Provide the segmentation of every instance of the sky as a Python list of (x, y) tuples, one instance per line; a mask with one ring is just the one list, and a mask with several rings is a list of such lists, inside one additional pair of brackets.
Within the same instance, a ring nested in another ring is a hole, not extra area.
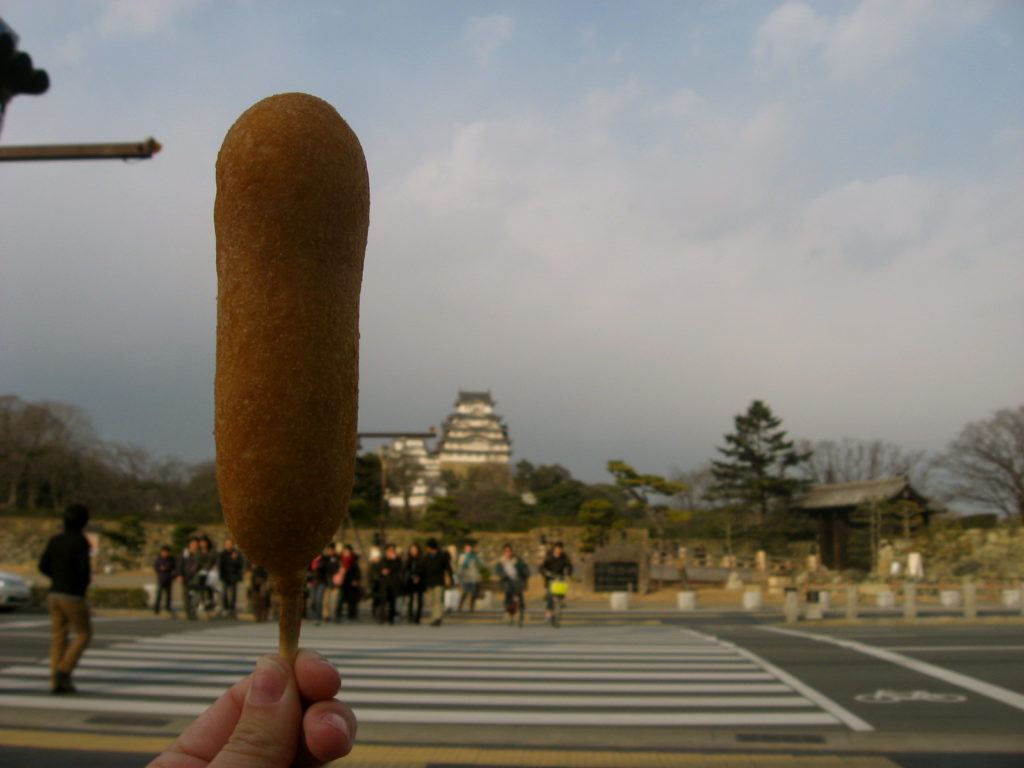
[(211, 458), (216, 284), (212, 217), (215, 157), (228, 126), (253, 102), (277, 92), (304, 90), (332, 102), (362, 140), (371, 179), (371, 221), (362, 295), (360, 428), (370, 431), (418, 431), (443, 422), (459, 389), (491, 391), (509, 427), (515, 460), (562, 464), (587, 481), (604, 480), (607, 459), (625, 459), (646, 473), (695, 468), (708, 461), (753, 398), (766, 401), (795, 438), (884, 440), (912, 450), (941, 451), (965, 425), (1024, 398), (1024, 3), (947, 0), (867, 0), (838, 2), (340, 2), (7, 0), (0, 13), (52, 82), (48, 94), (11, 101), (0, 144), (136, 141), (154, 135), (164, 148), (153, 160), (2, 164), (0, 177), (0, 394), (69, 402), (85, 408), (101, 437), (193, 462)]

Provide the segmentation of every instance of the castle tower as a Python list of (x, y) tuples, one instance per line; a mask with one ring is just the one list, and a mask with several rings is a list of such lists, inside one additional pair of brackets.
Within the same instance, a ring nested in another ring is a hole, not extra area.
[(393, 513), (402, 512), (417, 515), (421, 514), (432, 498), (445, 494), (445, 489), (440, 478), (440, 465), (437, 457), (429, 452), (424, 439), (403, 437), (393, 440), (387, 449), (384, 458), (386, 465), (386, 477), (389, 504)]
[(501, 417), (494, 413), (495, 404), (489, 392), (469, 392), (460, 390), (455, 405), (455, 411), (448, 416), (443, 426), (437, 453), (441, 470), (462, 473), (478, 467), (496, 467), (507, 471), (511, 454), (511, 444), (506, 426)]

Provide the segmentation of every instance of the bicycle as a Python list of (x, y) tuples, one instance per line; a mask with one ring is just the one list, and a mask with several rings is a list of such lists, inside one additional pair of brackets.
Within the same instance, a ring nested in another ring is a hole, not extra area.
[(559, 628), (561, 623), (561, 616), (564, 606), (565, 598), (568, 592), (568, 583), (565, 579), (555, 578), (550, 582), (548, 591), (549, 621), (553, 628)]

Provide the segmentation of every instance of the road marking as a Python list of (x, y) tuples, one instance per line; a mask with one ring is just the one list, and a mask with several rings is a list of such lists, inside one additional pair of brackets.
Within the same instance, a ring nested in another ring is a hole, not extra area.
[[(726, 727), (842, 727), (844, 722), (820, 703), (732, 646), (675, 628), (581, 631), (503, 633), (499, 630), (421, 633), (372, 627), (350, 628), (346, 633), (311, 631), (305, 639), (344, 665), (346, 696), (363, 722), (484, 725)], [(76, 672), (80, 693), (69, 698), (47, 696), (48, 665), (23, 663), (0, 670), (0, 704), (23, 708), (190, 716), (202, 711), (225, 687), (252, 670), (252, 659), (272, 641), (271, 628), (238, 625), (120, 643), (87, 653)], [(495, 700), (495, 686), (505, 694)]]
[[(819, 712), (653, 712), (638, 713), (620, 712), (584, 712), (501, 710), (401, 709), (367, 708), (359, 707), (358, 716), (360, 723), (457, 723), (471, 725), (570, 725), (611, 727), (634, 726), (747, 726), (760, 725), (801, 726), (836, 725), (839, 721), (829, 713)], [(151, 701), (144, 699), (111, 699), (78, 695), (72, 698), (56, 698), (51, 695), (22, 695), (0, 694), (0, 706), (56, 710), (84, 710), (94, 712), (130, 712), (138, 714), (154, 714), (194, 716), (206, 710), (210, 702)]]
[(908, 690), (878, 689), (870, 693), (857, 694), (854, 698), (860, 702), (874, 704), (889, 704), (905, 702), (950, 703), (962, 703), (968, 698), (961, 694), (954, 693), (934, 692), (923, 690)]
[[(716, 656), (703, 661), (696, 661), (688, 657), (684, 660), (656, 662), (633, 662), (610, 659), (606, 656), (604, 661), (579, 661), (571, 660), (538, 662), (476, 659), (467, 661), (448, 659), (438, 659), (426, 656), (422, 659), (395, 659), (380, 656), (357, 658), (344, 654), (320, 651), (321, 655), (361, 668), (366, 661), (376, 664), (387, 664), (389, 668), (420, 667), (428, 660), (431, 667), (470, 671), (481, 669), (528, 669), (543, 670), (550, 669), (579, 670), (583, 672), (604, 670), (613, 671), (646, 671), (653, 672), (694, 669), (709, 670), (732, 670), (736, 671), (756, 668), (745, 659)], [(95, 658), (152, 658), (156, 654), (160, 659), (216, 661), (238, 661), (241, 654), (226, 652), (214, 653), (202, 652), (141, 651), (122, 644), (114, 648), (93, 651), (90, 655)], [(258, 654), (252, 654), (248, 656), (254, 663)]]
[[(610, 693), (633, 694), (654, 693), (658, 694), (679, 693), (791, 693), (792, 689), (783, 683), (687, 683), (547, 682), (542, 680), (526, 682), (512, 680), (500, 683), (503, 691), (529, 692)], [(467, 680), (414, 680), (367, 678), (350, 678), (346, 675), (343, 685), (343, 691), (380, 689), (409, 691), (426, 690), (494, 691), (494, 682)], [(185, 684), (215, 683), (227, 686), (232, 685), (241, 677), (237, 674), (214, 674), (202, 675), (177, 672), (144, 671), (134, 677)], [(76, 669), (75, 679), (81, 681), (124, 680), (126, 673), (113, 669)], [(50, 673), (48, 667), (18, 665), (0, 669), (0, 672), (22, 678), (39, 678), (48, 684)]]
[[(524, 671), (498, 671), (473, 669), (465, 671), (477, 679), (508, 680), (534, 679), (563, 680), (589, 679), (594, 680), (692, 681), (703, 680), (753, 681), (773, 679), (771, 674), (759, 671), (739, 672), (724, 671), (706, 672), (698, 671), (676, 672), (620, 672), (583, 670), (574, 672), (538, 670), (533, 675)], [(125, 659), (97, 656), (97, 652), (92, 652), (80, 662), (78, 669), (102, 667), (130, 669), (145, 671), (153, 668), (189, 670), (202, 669), (236, 671), (241, 675), (250, 672), (253, 665), (245, 662), (163, 661), (158, 658), (141, 658)], [(343, 674), (346, 680), (358, 677), (374, 677), (413, 678), (424, 676), (428, 663), (423, 668), (411, 670), (386, 667), (346, 667)], [(445, 670), (454, 673), (459, 670)]]
[[(496, 701), (505, 706), (528, 707), (571, 707), (577, 709), (606, 709), (610, 708), (647, 709), (748, 707), (758, 709), (785, 708), (799, 708), (813, 706), (812, 702), (801, 696), (681, 696), (619, 695), (611, 706), (606, 698), (589, 695), (529, 695), (509, 693), (503, 690), (499, 699), (494, 698), (493, 687), (490, 692), (475, 694), (460, 693), (454, 694), (404, 692), (399, 696), (402, 704), (450, 705), (493, 707)], [(113, 694), (125, 697), (162, 698), (195, 698), (211, 703), (225, 691), (222, 686), (117, 683), (91, 685), (88, 690), (93, 694)], [(395, 705), (396, 695), (392, 692), (375, 692), (347, 690), (343, 697), (348, 705), (378, 704)], [(0, 690), (23, 690), (25, 685), (23, 681), (0, 678)]]
[(855, 731), (864, 732), (875, 731), (871, 725), (839, 704), (768, 661), (746, 649), (740, 647), (728, 641), (717, 639), (721, 643), (727, 647), (731, 647), (738, 653), (750, 659), (761, 666), (775, 677), (818, 705)]
[[(667, 766), (745, 768), (754, 765), (764, 768), (819, 768), (823, 765), (846, 766), (850, 768), (896, 768), (895, 764), (883, 756), (852, 755), (837, 757), (832, 755), (768, 752), (739, 754), (645, 750), (624, 750), (476, 747), (382, 745), (357, 743), (352, 752), (336, 765), (408, 765), (417, 768), (440, 764), (454, 766), (513, 765), (540, 768), (561, 768), (568, 765), (584, 765), (596, 768), (663, 768)], [(43, 742), (48, 748), (113, 753), (156, 754), (168, 745), (168, 739), (159, 737), (1, 729), (0, 745), (17, 747), (36, 748)]]
[(875, 657), (998, 701), (1024, 712), (1024, 695), (961, 673), (955, 672), (893, 651), (864, 644), (857, 641), (848, 640), (783, 628), (761, 626), (761, 630), (827, 643)]
[(1010, 651), (1019, 651), (1024, 650), (1024, 645), (982, 645), (966, 646), (960, 645), (938, 646), (929, 645), (927, 646), (884, 646), (882, 650), (913, 652), (969, 652)]
[[(357, 650), (350, 646), (316, 642), (316, 649), (322, 654), (342, 654), (346, 660), (367, 659), (379, 660), (414, 659), (438, 659), (449, 658), (458, 660), (551, 661), (562, 663), (566, 660), (566, 653), (522, 652), (511, 652), (465, 649), (446, 649), (415, 651), (404, 647), (399, 650)], [(263, 643), (240, 643), (236, 646), (216, 643), (217, 650), (209, 650), (206, 646), (170, 640), (158, 643), (117, 642), (109, 647), (117, 649), (180, 652), (184, 650), (211, 656), (227, 655), (237, 657), (240, 651), (261, 655), (267, 652), (267, 645)], [(727, 649), (716, 646), (697, 649), (683, 649), (658, 653), (643, 652), (644, 663), (675, 661), (725, 661), (733, 654)], [(608, 654), (566, 652), (571, 654), (572, 660), (581, 662), (608, 660)]]

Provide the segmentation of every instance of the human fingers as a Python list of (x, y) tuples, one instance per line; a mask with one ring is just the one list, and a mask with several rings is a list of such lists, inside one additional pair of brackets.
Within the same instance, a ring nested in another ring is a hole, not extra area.
[(291, 765), (297, 752), (302, 721), (302, 711), (298, 688), (290, 666), (281, 656), (262, 656), (258, 660), (236, 725), (223, 748), (210, 764), (208, 768), (286, 768)]
[(250, 674), (236, 683), (222, 695), (194, 721), (186, 729), (162, 754), (149, 764), (148, 768), (194, 768), (198, 765), (205, 765), (221, 751), (238, 722), (251, 679)]
[(351, 751), (354, 745), (357, 729), (356, 717), (348, 706), (337, 700), (316, 702), (308, 708), (303, 717), (303, 742), (295, 764), (304, 768), (312, 768), (345, 756)]
[(294, 664), (294, 671), (299, 691), (304, 701), (311, 703), (332, 699), (338, 692), (341, 684), (340, 674), (332, 663), (316, 652), (306, 649), (300, 649)]

